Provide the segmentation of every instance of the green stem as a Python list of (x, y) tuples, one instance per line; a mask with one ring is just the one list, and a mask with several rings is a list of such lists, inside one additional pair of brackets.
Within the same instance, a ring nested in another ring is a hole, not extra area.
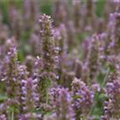
[(14, 109), (12, 109), (12, 111), (11, 120), (14, 120)]

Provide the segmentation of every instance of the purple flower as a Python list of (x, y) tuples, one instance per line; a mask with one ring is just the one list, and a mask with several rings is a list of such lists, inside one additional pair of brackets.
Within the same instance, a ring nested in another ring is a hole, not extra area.
[(91, 39), (91, 44), (90, 42), (89, 49), (87, 59), (85, 64), (87, 65), (88, 72), (89, 78), (91, 81), (92, 82), (96, 79), (99, 68), (99, 39), (98, 35), (93, 35)]
[(0, 120), (7, 120), (6, 116), (3, 114), (1, 115), (0, 116)]
[(80, 118), (82, 114), (83, 115), (88, 115), (89, 112), (93, 103), (94, 96), (93, 94), (89, 89), (84, 82), (79, 79), (75, 78), (72, 83), (72, 91), (73, 103), (73, 107), (75, 111), (76, 117), (76, 119)]
[(23, 106), (23, 110), (25, 113), (29, 113), (30, 112), (31, 113), (35, 110), (36, 106), (36, 102), (38, 99), (38, 97), (36, 93), (37, 81), (32, 79), (33, 78), (29, 78), (26, 80), (22, 80), (22, 94)]
[(73, 104), (71, 104), (71, 100), (72, 100), (70, 95), (68, 91), (66, 89), (62, 88), (58, 91), (59, 93), (59, 94), (58, 98), (56, 102), (56, 108), (57, 112), (56, 110), (57, 120), (75, 120), (74, 117), (74, 112), (71, 105)]

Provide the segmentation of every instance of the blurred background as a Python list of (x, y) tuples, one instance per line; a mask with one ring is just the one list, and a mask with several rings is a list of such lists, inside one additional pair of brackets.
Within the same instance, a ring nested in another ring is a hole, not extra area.
[[(16, 36), (17, 41), (19, 41), (19, 47), (22, 49), (19, 49), (19, 60), (23, 60), (25, 55), (31, 53), (31, 47), (29, 46), (28, 39), (30, 40), (31, 36), (35, 29), (39, 29), (40, 28), (36, 28), (40, 25), (38, 23), (40, 15), (44, 14), (51, 15), (53, 20), (54, 27), (59, 27), (61, 23), (65, 24), (70, 27), (69, 28), (72, 33), (70, 37), (74, 39), (76, 39), (72, 41), (78, 42), (78, 44), (73, 44), (75, 45), (79, 45), (80, 41), (87, 38), (86, 37), (87, 35), (93, 33), (92, 31), (96, 32), (96, 28), (97, 29), (101, 32), (100, 30), (106, 27), (106, 24), (103, 23), (103, 20), (107, 22), (108, 18), (108, 14), (107, 13), (111, 12), (114, 10), (114, 6), (111, 1), (111, 3), (107, 1), (103, 0), (97, 0), (97, 2), (92, 1), (92, 4), (86, 0), (65, 0), (67, 1), (61, 0), (0, 0), (0, 22), (1, 27), (0, 40), (3, 40), (13, 36)], [(99, 22), (100, 26), (94, 24), (98, 24), (95, 22), (89, 22), (94, 20), (91, 19), (96, 19), (97, 22)], [(78, 29), (81, 29), (79, 32), (74, 32), (76, 31), (74, 27), (78, 27)], [(90, 26), (95, 27), (94, 28), (94, 30), (89, 31), (91, 30)], [(87, 8), (89, 12), (88, 14), (87, 12)], [(108, 9), (108, 6), (112, 6), (110, 7)], [(94, 16), (92, 17), (90, 19), (90, 16)], [(72, 24), (71, 25), (67, 25), (68, 24)], [(97, 27), (101, 27), (100, 29)], [(9, 34), (7, 35), (4, 34)], [(73, 40), (68, 40), (71, 41)]]
[[(60, 39), (60, 43), (54, 43), (59, 46), (61, 51), (59, 52), (60, 60), (60, 65), (59, 84), (70, 89), (71, 89), (71, 84), (74, 77), (79, 79), (81, 78), (86, 84), (91, 91), (92, 85), (97, 84), (104, 87), (104, 78), (106, 79), (107, 72), (108, 69), (107, 58), (109, 54), (107, 50), (109, 45), (111, 43), (110, 39), (112, 32), (110, 26), (112, 22), (109, 15), (115, 11), (116, 5), (113, 1), (105, 0), (95, 0), (97, 1), (91, 0), (0, 0), (0, 60), (0, 65), (3, 65), (0, 69), (4, 69), (4, 60), (3, 58), (6, 58), (7, 49), (9, 42), (13, 42), (17, 46), (18, 50), (18, 61), (26, 65), (30, 76), (34, 79), (35, 62), (37, 57), (42, 57), (41, 52), (45, 52), (41, 50), (41, 46), (40, 25), (39, 20), (42, 14), (50, 15), (52, 20), (52, 27), (54, 35), (53, 37), (56, 41)], [(99, 120), (101, 115), (103, 114), (103, 108), (104, 102), (106, 98), (104, 90), (97, 93), (94, 100), (95, 104), (94, 110), (89, 111), (96, 117), (94, 120)], [(1, 87), (1, 91), (3, 91), (3, 95), (0, 100), (2, 104), (7, 98), (4, 92), (6, 88), (2, 83)], [(86, 75), (90, 73), (89, 77)], [(87, 76), (89, 78), (84, 78)]]

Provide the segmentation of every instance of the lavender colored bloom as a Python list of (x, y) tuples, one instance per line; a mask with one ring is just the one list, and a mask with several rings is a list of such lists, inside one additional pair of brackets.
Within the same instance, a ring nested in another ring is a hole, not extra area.
[(120, 118), (120, 113), (119, 115), (120, 111), (120, 100), (119, 102), (120, 98), (120, 81), (119, 80), (115, 80), (112, 82), (108, 82), (106, 88), (107, 86), (107, 93), (109, 98), (108, 103), (107, 101), (104, 110), (105, 108), (105, 114), (109, 115), (111, 117), (116, 118), (114, 119)]
[(94, 94), (93, 96), (93, 94), (89, 89), (84, 82), (79, 79), (75, 78), (72, 83), (72, 91), (73, 103), (73, 107), (75, 111), (76, 120), (79, 119), (83, 114), (83, 116), (88, 115), (89, 112), (93, 103)]
[(41, 16), (39, 20), (40, 28), (40, 35), (42, 43), (42, 54), (41, 58), (42, 64), (43, 67), (40, 69), (40, 73), (41, 75), (39, 77), (39, 85), (40, 83), (39, 89), (39, 93), (40, 91), (42, 98), (41, 96), (42, 100), (40, 101), (44, 102), (46, 101), (46, 99), (47, 91), (52, 82), (56, 82), (55, 81), (57, 77), (56, 76), (57, 70), (58, 60), (56, 60), (58, 52), (57, 51), (56, 46), (56, 42), (54, 36), (54, 34), (52, 26), (52, 21), (50, 16), (44, 14), (44, 15)]
[(23, 110), (25, 113), (29, 113), (29, 112), (31, 113), (35, 110), (36, 106), (36, 102), (35, 104), (36, 100), (39, 100), (37, 99), (36, 88), (37, 87), (36, 83), (37, 85), (36, 81), (30, 78), (26, 79), (28, 80), (22, 80), (22, 94), (23, 106)]
[(120, 12), (119, 5), (118, 3), (118, 7), (117, 7), (115, 12), (112, 14), (110, 14), (110, 22), (111, 32), (110, 30), (111, 34), (111, 38), (110, 36), (111, 41), (110, 45), (110, 49), (114, 49), (111, 51), (111, 55), (112, 54), (116, 55), (119, 54), (120, 50), (119, 47), (120, 49), (120, 42), (119, 44), (120, 38), (120, 34), (119, 36), (120, 28)]
[(114, 0), (115, 3), (119, 3), (120, 1), (118, 0)]
[(53, 103), (56, 103), (57, 100), (59, 95), (60, 88), (51, 88), (49, 94), (50, 98), (50, 102), (52, 105), (54, 109), (55, 104)]
[(45, 119), (49, 120), (49, 119), (51, 120), (52, 118), (58, 120), (74, 120), (74, 112), (72, 108), (72, 99), (68, 90), (64, 88), (60, 88), (59, 87), (55, 88), (51, 88), (51, 89), (49, 93), (49, 104), (51, 105), (52, 109), (52, 115), (46, 116)]
[(8, 48), (8, 52), (6, 57), (5, 60), (6, 66), (5, 64), (6, 68), (6, 72), (5, 75), (6, 75), (4, 79), (6, 79), (7, 91), (8, 97), (13, 98), (17, 95), (16, 90), (18, 86), (18, 82), (17, 78), (18, 72), (18, 67), (17, 54), (17, 50), (15, 45), (13, 44), (15, 43), (11, 43), (9, 42)]
[(38, 115), (34, 113), (26, 113), (28, 114), (21, 115), (19, 119), (20, 120), (43, 120), (41, 115)]
[(45, 116), (44, 120), (57, 120), (57, 118), (56, 114), (53, 114), (49, 116)]
[(106, 63), (108, 58), (110, 54), (109, 55), (110, 52), (108, 48), (109, 48), (109, 44), (110, 42), (109, 38), (109, 34), (105, 32), (103, 33), (102, 33), (98, 35), (99, 41), (99, 57), (100, 61), (99, 59), (100, 63), (101, 64), (102, 64)]
[(92, 39), (91, 37), (91, 42), (89, 48), (88, 56), (87, 57), (86, 64), (88, 68), (86, 69), (89, 69), (89, 78), (91, 81), (92, 82), (96, 79), (98, 70), (99, 70), (99, 40), (98, 42), (99, 38), (98, 40), (99, 37), (97, 35), (93, 35)]
[(55, 40), (53, 34), (52, 22), (51, 17), (44, 14), (39, 20), (40, 26), (40, 35), (42, 42), (42, 53), (43, 51), (42, 56), (42, 58), (44, 62), (43, 61), (43, 66), (44, 70), (49, 77), (50, 78), (48, 79), (52, 79), (50, 77), (52, 77), (53, 80), (54, 78), (51, 76), (54, 74), (51, 72), (55, 72), (56, 65), (55, 56), (56, 58), (55, 49), (56, 49), (55, 44)]
[(93, 85), (92, 83), (91, 89), (94, 93), (95, 95), (96, 92), (100, 92), (101, 90), (100, 84), (96, 83), (94, 83)]
[(103, 116), (101, 116), (100, 120), (109, 120), (109, 117), (105, 115)]
[(6, 116), (3, 114), (1, 115), (0, 116), (0, 120), (7, 120)]
[(74, 118), (74, 114), (71, 104), (72, 106), (71, 101), (71, 97), (69, 93), (66, 89), (63, 88), (59, 90), (59, 94), (58, 98), (56, 102), (58, 102), (56, 104), (56, 108), (57, 112), (56, 110), (57, 120), (76, 120)]
[(17, 94), (16, 99), (19, 103), (19, 112), (22, 113), (24, 112), (23, 108), (23, 104), (24, 100), (23, 101), (23, 96), (22, 85), (23, 87), (22, 81), (23, 79), (27, 79), (28, 78), (28, 74), (27, 67), (24, 65), (19, 65), (18, 68), (19, 68), (18, 71), (18, 76), (17, 76), (19, 88), (18, 86), (17, 90)]
[[(95, 120), (99, 119), (104, 120), (116, 120), (120, 119), (120, 64), (120, 28), (120, 2), (116, 1), (108, 0), (102, 3), (101, 1), (97, 0), (56, 0), (55, 1), (49, 0), (42, 0), (41, 4), (39, 5), (37, 0), (29, 0), (19, 1), (20, 4), (14, 0), (5, 3), (0, 0), (0, 120)], [(39, 16), (44, 10), (46, 14), (50, 14), (54, 17), (53, 21), (50, 16), (44, 14)], [(109, 13), (111, 18), (108, 20)], [(39, 6), (41, 7), (41, 11), (39, 11)], [(53, 7), (53, 11), (49, 10)], [(92, 34), (94, 33), (101, 33), (99, 34)]]

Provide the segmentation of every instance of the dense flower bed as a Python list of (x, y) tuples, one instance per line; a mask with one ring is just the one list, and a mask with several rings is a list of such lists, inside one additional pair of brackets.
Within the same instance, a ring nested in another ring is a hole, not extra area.
[(120, 118), (120, 44), (120, 4), (119, 0), (114, 1), (94, 0), (53, 0), (55, 1), (50, 0), (44, 1), (40, 0), (26, 0), (22, 1), (10, 0), (1, 1), (0, 2), (0, 120), (119, 120)]

